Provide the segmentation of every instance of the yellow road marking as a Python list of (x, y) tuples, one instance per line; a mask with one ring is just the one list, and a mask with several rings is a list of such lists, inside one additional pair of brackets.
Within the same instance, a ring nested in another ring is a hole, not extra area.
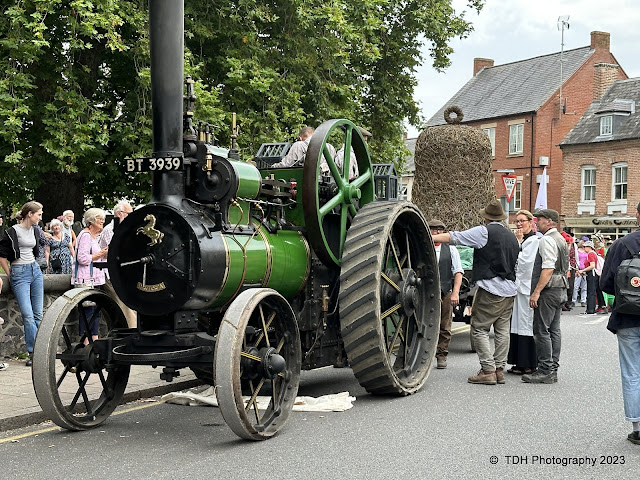
[(452, 329), (451, 332), (452, 335), (455, 334), (467, 332), (470, 330), (470, 325), (466, 324), (468, 325), (465, 325), (458, 327)]
[[(63, 429), (57, 426), (43, 428), (32, 432), (29, 432), (16, 435), (2, 439), (0, 439), (0, 444), (16, 441), (20, 439), (37, 435), (53, 431), (62, 431)], [(154, 401), (149, 403), (128, 408), (123, 409), (116, 412), (110, 416), (114, 416), (159, 405), (166, 402), (162, 401)]]

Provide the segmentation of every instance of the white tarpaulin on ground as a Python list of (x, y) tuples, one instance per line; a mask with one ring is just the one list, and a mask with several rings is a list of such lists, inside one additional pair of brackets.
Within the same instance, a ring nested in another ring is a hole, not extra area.
[[(349, 392), (342, 392), (335, 394), (330, 394), (317, 397), (302, 396), (296, 397), (292, 411), (314, 412), (341, 412), (352, 408), (355, 397), (349, 396)], [(170, 393), (162, 396), (162, 401), (169, 403), (191, 406), (218, 406), (214, 387), (205, 385), (187, 391)], [(258, 405), (258, 409), (266, 409), (271, 399), (271, 396), (257, 396)], [(245, 403), (249, 402), (250, 397), (246, 396), (244, 398)]]

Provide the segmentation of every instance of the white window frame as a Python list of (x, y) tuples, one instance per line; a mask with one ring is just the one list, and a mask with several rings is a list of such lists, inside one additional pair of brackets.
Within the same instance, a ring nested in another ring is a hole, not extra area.
[(512, 198), (514, 206), (514, 210), (517, 211), (521, 209), (522, 207), (522, 181), (517, 181), (515, 188), (514, 194)]
[(613, 115), (608, 115), (600, 117), (600, 136), (611, 136), (613, 133)]
[[(593, 165), (585, 165), (581, 167), (581, 202), (585, 203), (590, 202), (595, 202), (596, 196), (596, 167)], [(587, 194), (588, 191), (591, 194)]]
[(514, 155), (523, 154), (523, 143), (524, 123), (519, 123), (517, 124), (509, 125), (509, 154)]
[[(628, 172), (628, 166), (626, 162), (621, 162), (619, 163), (614, 163), (612, 166), (612, 182), (611, 201), (618, 201), (627, 200)], [(620, 187), (620, 194), (618, 195), (617, 187)], [(620, 174), (619, 178), (617, 175), (618, 171)]]
[(490, 127), (488, 128), (483, 128), (483, 131), (488, 135), (491, 145), (491, 153), (492, 157), (495, 157), (495, 136), (496, 128), (494, 127)]

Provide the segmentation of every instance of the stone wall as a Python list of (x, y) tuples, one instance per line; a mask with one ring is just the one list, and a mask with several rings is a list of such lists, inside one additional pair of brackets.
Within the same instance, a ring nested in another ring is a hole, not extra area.
[[(0, 325), (0, 361), (4, 358), (10, 358), (15, 357), (22, 352), (26, 352), (24, 333), (21, 314), (14, 296), (9, 287), (9, 282), (6, 275), (0, 275), (3, 282), (2, 292), (0, 294), (0, 315), (5, 321), (3, 325)], [(63, 293), (71, 288), (71, 275), (55, 275), (43, 275), (44, 279), (44, 311)]]

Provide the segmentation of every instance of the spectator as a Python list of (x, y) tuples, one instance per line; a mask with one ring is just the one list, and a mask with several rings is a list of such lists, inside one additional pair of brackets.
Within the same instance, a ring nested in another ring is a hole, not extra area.
[(539, 237), (533, 232), (532, 225), (533, 215), (528, 210), (521, 210), (516, 213), (516, 229), (515, 234), (520, 244), (520, 250), (516, 266), (516, 283), (517, 293), (515, 298), (511, 322), (510, 344), (507, 362), (514, 365), (508, 372), (516, 374), (526, 374), (531, 373), (535, 370), (537, 363), (535, 344), (533, 336), (533, 320), (534, 312), (529, 304), (531, 289), (532, 272), (538, 249)]
[(63, 229), (64, 233), (69, 235), (72, 241), (72, 247), (75, 247), (76, 235), (73, 229), (74, 219), (74, 212), (71, 210), (64, 210), (62, 217)]
[(580, 293), (580, 303), (582, 307), (586, 306), (587, 294), (587, 283), (586, 278), (583, 274), (579, 273), (585, 268), (587, 259), (587, 253), (584, 247), (584, 240), (579, 240), (577, 246), (577, 253), (578, 257), (577, 264), (578, 268), (575, 270), (574, 287), (572, 299), (572, 306), (578, 302), (578, 296)]
[[(621, 375), (624, 410), (626, 420), (632, 422), (632, 431), (627, 437), (633, 444), (640, 445), (640, 314), (633, 315), (616, 312), (614, 299), (614, 307), (608, 323), (607, 329), (616, 334), (618, 341), (619, 359)], [(610, 295), (615, 295), (615, 277), (621, 262), (632, 257), (631, 252), (640, 252), (640, 230), (636, 230), (613, 243), (609, 249), (605, 261), (600, 282), (603, 291)], [(640, 224), (640, 203), (638, 203), (635, 214), (637, 223)]]
[(585, 263), (585, 266), (579, 273), (585, 277), (587, 282), (587, 287), (586, 310), (583, 314), (591, 315), (595, 315), (596, 298), (595, 269), (597, 261), (597, 256), (594, 250), (594, 246), (593, 242), (589, 240), (584, 242), (583, 246), (587, 254), (587, 259)]
[(25, 340), (28, 356), (26, 366), (32, 366), (33, 348), (37, 330), (42, 319), (44, 294), (42, 271), (36, 261), (38, 254), (38, 248), (42, 235), (38, 224), (41, 220), (43, 211), (40, 203), (32, 201), (23, 205), (20, 211), (16, 216), (18, 223), (7, 230), (0, 243), (0, 265), (8, 275), (10, 284), (21, 312), (25, 335)]
[[(515, 267), (519, 250), (519, 245), (515, 235), (502, 223), (507, 217), (500, 202), (494, 199), (485, 208), (480, 210), (480, 215), (485, 218), (485, 225), (475, 227), (461, 232), (452, 231), (432, 236), (434, 242), (449, 243), (456, 245), (465, 245), (474, 248), (473, 279), (478, 287), (473, 302), (471, 324), (471, 332), (478, 355), (481, 367), (477, 375), (468, 377), (468, 383), (492, 385), (505, 383), (504, 372), (509, 346), (509, 324), (516, 292), (515, 276)], [(489, 339), (489, 331), (493, 325), (495, 347), (492, 353)]]
[(47, 240), (47, 246), (49, 262), (48, 272), (55, 274), (72, 274), (72, 260), (74, 253), (71, 237), (65, 232), (63, 232), (63, 224), (59, 220), (55, 219), (50, 222), (53, 233), (52, 237)]
[[(78, 235), (76, 241), (76, 262), (72, 282), (76, 287), (102, 288), (105, 282), (105, 274), (100, 268), (94, 268), (94, 262), (106, 260), (107, 248), (99, 248), (98, 238), (103, 229), (105, 218), (105, 212), (97, 208), (90, 208), (85, 212), (83, 219), (86, 226)], [(99, 312), (93, 317), (96, 306), (83, 306), (84, 316), (87, 320), (94, 318), (90, 326), (92, 339), (96, 340), (98, 336), (100, 316)], [(79, 332), (86, 346), (89, 342), (88, 337), (89, 333), (85, 333), (85, 325), (81, 318), (79, 325)]]
[(535, 212), (538, 228), (543, 235), (540, 241), (532, 273), (530, 304), (534, 311), (533, 329), (537, 355), (537, 371), (522, 376), (522, 381), (526, 383), (541, 383), (548, 384), (557, 382), (561, 344), (560, 318), (563, 304), (567, 298), (567, 273), (569, 266), (568, 251), (565, 240), (556, 229), (559, 222), (559, 213), (552, 209), (543, 209)]
[[(114, 216), (113, 220), (104, 228), (100, 237), (99, 244), (100, 248), (107, 248), (111, 242), (115, 229), (133, 210), (129, 202), (122, 200), (116, 204), (113, 210)], [(108, 270), (105, 270), (106, 279), (105, 286), (105, 290), (116, 302), (124, 313), (127, 323), (130, 328), (135, 328), (137, 325), (137, 313), (124, 304), (120, 299), (114, 289), (109, 276)]]
[(567, 297), (568, 299), (562, 307), (562, 311), (571, 311), (573, 306), (576, 305), (571, 300), (573, 296), (574, 286), (578, 266), (577, 262), (578, 256), (577, 246), (574, 241), (574, 238), (567, 232), (563, 231), (561, 234), (564, 238), (567, 244), (569, 255), (568, 287)]
[[(447, 367), (448, 348), (451, 338), (451, 331), (453, 310), (459, 303), (459, 294), (464, 271), (462, 267), (458, 250), (454, 246), (446, 245), (442, 248), (442, 243), (435, 243), (435, 249), (439, 267), (441, 294), (441, 316), (439, 337), (436, 354), (437, 364), (437, 369), (443, 369)], [(443, 222), (434, 218), (429, 223), (429, 227), (432, 235), (444, 232), (445, 226)]]

